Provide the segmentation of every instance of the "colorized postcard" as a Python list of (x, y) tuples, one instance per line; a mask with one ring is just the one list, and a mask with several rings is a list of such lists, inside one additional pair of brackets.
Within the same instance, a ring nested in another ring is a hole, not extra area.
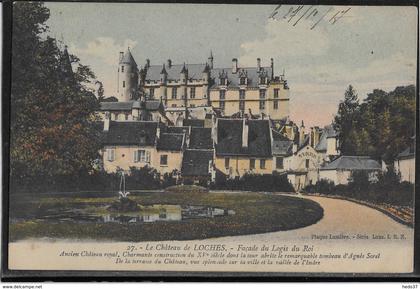
[(418, 10), (416, 6), (376, 6), (195, 4), (44, 2), (18, 2), (12, 4), (12, 35), (10, 115), (10, 171), (8, 199), (8, 270), (19, 273), (23, 270), (52, 271), (110, 271), (139, 273), (158, 272), (206, 273), (279, 274), (333, 273), (398, 274), (413, 272), (414, 250), (415, 168)]

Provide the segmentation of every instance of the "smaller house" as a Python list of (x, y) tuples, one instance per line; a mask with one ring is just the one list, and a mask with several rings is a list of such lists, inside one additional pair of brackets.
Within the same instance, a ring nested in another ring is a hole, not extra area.
[(269, 120), (224, 119), (218, 118), (213, 129), (213, 138), (215, 145), (215, 163), (216, 169), (231, 178), (241, 177), (247, 173), (260, 174), (272, 174), (273, 160), (271, 149), (272, 149), (272, 133)]
[(170, 173), (175, 170), (180, 171), (181, 166), (182, 164), (183, 152), (185, 145), (185, 140), (186, 138), (184, 133), (161, 133), (157, 141), (157, 159), (155, 163), (157, 169), (161, 174)]
[(378, 172), (380, 172), (382, 168), (379, 162), (367, 156), (341, 156), (336, 159), (320, 168), (319, 174), (319, 178), (331, 181), (336, 185), (341, 184), (348, 184), (353, 172), (360, 171), (364, 171), (368, 173), (370, 180), (374, 180)]
[(289, 153), (292, 149), (293, 143), (294, 142), (286, 137), (286, 136), (274, 130), (272, 131), (273, 139), (272, 147), (273, 161), (273, 171), (281, 172), (285, 171), (285, 167), (284, 160), (289, 154)]
[(100, 109), (98, 113), (103, 121), (109, 114), (109, 118), (113, 121), (156, 121), (160, 121), (166, 124), (172, 124), (171, 120), (167, 118), (165, 111), (163, 103), (159, 100), (143, 100), (145, 101), (135, 100), (137, 101), (117, 102), (100, 102)]
[(394, 162), (394, 167), (395, 171), (399, 173), (401, 177), (401, 181), (406, 181), (412, 183), (416, 182), (415, 181), (415, 136), (412, 137), (412, 142), (409, 147), (405, 149), (405, 150), (398, 154)]
[(184, 183), (188, 180), (195, 184), (204, 183), (209, 183), (215, 180), (215, 176), (214, 165), (213, 160), (214, 150), (198, 149), (187, 149), (184, 153), (182, 164), (182, 175)]

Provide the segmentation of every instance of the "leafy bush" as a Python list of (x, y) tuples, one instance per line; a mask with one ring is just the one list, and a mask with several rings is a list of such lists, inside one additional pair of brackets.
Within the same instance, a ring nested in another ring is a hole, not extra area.
[(350, 182), (346, 185), (339, 185), (335, 186), (334, 183), (326, 180), (319, 180), (316, 184), (305, 187), (304, 192), (310, 194), (314, 194), (318, 193), (326, 195), (336, 195), (376, 203), (383, 203), (402, 206), (412, 206), (414, 198), (414, 185), (408, 182), (400, 182), (400, 177), (391, 166), (386, 172), (379, 172), (376, 176), (376, 181), (369, 180), (369, 174), (365, 172), (354, 172), (351, 177)]
[(281, 175), (275, 172), (272, 174), (256, 175), (258, 174), (246, 174), (240, 178), (238, 177), (231, 179), (219, 171), (216, 175), (216, 182), (210, 187), (214, 189), (253, 191), (281, 192), (294, 192), (293, 186), (289, 182), (285, 174)]

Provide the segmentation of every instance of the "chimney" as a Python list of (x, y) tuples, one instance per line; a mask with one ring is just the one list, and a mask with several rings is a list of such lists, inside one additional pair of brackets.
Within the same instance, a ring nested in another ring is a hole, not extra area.
[(172, 66), (172, 62), (170, 58), (169, 60), (168, 58), (167, 63), (168, 68), (171, 68)]
[(258, 73), (261, 69), (261, 59), (259, 58), (257, 58), (257, 71)]
[(121, 62), (123, 58), (124, 54), (124, 52), (119, 52), (119, 62)]
[(274, 76), (274, 61), (272, 57), (271, 59), (271, 77), (273, 80)]
[(158, 140), (160, 137), (160, 128), (159, 124), (161, 123), (158, 123), (156, 131), (156, 136)]
[(317, 146), (318, 142), (319, 144), (320, 136), (320, 132), (319, 127), (315, 127), (314, 130), (313, 145), (314, 147)]
[(104, 126), (103, 131), (107, 131), (105, 132), (109, 131), (110, 123), (110, 113), (108, 112), (105, 113)]
[(212, 129), (212, 138), (214, 142), (214, 144), (217, 144), (218, 142), (218, 137), (217, 139), (218, 131), (218, 118), (214, 118)]
[(297, 144), (295, 143), (293, 143), (292, 148), (292, 152), (293, 154), (297, 152)]
[(302, 120), (301, 128), (300, 126), (299, 133), (299, 145), (302, 146), (305, 138), (305, 129), (303, 121)]
[(238, 60), (235, 58), (233, 58), (232, 61), (232, 72), (233, 74), (237, 73), (238, 65)]
[(243, 148), (247, 148), (248, 146), (248, 139), (249, 131), (249, 127), (245, 118), (243, 118), (243, 122), (242, 127), (243, 125), (242, 134), (242, 146)]

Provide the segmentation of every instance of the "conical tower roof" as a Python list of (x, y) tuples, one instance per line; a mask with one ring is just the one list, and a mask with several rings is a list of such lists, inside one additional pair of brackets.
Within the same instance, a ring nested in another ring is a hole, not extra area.
[(135, 62), (134, 58), (131, 53), (130, 49), (128, 48), (126, 52), (125, 52), (123, 57), (120, 61), (120, 64), (130, 64), (136, 66), (137, 66), (136, 62)]

